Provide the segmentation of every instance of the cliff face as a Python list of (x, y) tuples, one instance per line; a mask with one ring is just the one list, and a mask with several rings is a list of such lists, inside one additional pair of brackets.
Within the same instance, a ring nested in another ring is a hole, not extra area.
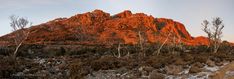
[[(187, 31), (184, 25), (178, 22), (174, 21), (170, 19), (160, 18), (155, 18), (152, 16), (147, 15), (142, 13), (138, 13), (134, 14), (130, 11), (125, 11), (118, 14), (112, 16), (108, 13), (106, 13), (100, 10), (96, 10), (82, 14), (78, 14), (69, 18), (60, 18), (29, 28), (30, 32), (29, 38), (27, 39), (26, 43), (41, 44), (97, 44), (115, 44), (119, 43), (130, 44), (138, 44), (140, 41), (146, 43), (151, 43), (162, 42), (168, 38), (167, 44), (173, 41), (177, 43), (181, 42), (188, 45), (207, 45), (209, 41), (205, 38), (201, 37), (197, 38), (193, 38)], [(14, 36), (14, 31), (13, 33), (0, 37), (11, 41)]]

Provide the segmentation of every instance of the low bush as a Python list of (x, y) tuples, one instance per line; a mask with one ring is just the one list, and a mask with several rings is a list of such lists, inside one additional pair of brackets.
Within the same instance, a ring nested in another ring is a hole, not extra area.
[(104, 57), (99, 58), (101, 59), (95, 60), (91, 63), (91, 68), (95, 70), (96, 71), (101, 70), (105, 70), (118, 68), (126, 66), (128, 63), (125, 61), (124, 61), (121, 59), (111, 56), (102, 56)]
[(70, 72), (70, 77), (69, 75), (70, 79), (84, 79), (82, 78), (90, 73), (89, 70), (90, 72), (90, 68), (86, 66), (84, 66), (84, 65), (80, 60), (76, 60), (74, 61), (70, 64), (69, 65), (68, 67)]
[(7, 47), (2, 46), (1, 48), (0, 46), (0, 55), (8, 56), (12, 53), (10, 52), (13, 52), (13, 48)]
[(16, 61), (10, 56), (4, 56), (6, 57), (2, 57), (0, 60), (0, 78), (13, 78), (13, 74), (14, 74), (19, 71), (20, 71), (19, 67), (19, 63), (16, 62), (18, 61)]

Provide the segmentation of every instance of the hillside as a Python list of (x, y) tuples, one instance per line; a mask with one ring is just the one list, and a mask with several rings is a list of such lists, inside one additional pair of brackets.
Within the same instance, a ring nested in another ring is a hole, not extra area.
[[(182, 23), (164, 18), (158, 18), (142, 13), (133, 13), (130, 11), (125, 11), (114, 15), (98, 10), (93, 10), (95, 11), (75, 15), (68, 18), (58, 18), (42, 24), (37, 25), (24, 29), (30, 31), (29, 36), (19, 48), (16, 54), (16, 58), (12, 56), (13, 52), (17, 49), (14, 43), (14, 38), (21, 29), (0, 37), (0, 79), (20, 79), (29, 78), (35, 79), (39, 78), (52, 79), (125, 79), (172, 79), (176, 78), (189, 79), (213, 79), (233, 78), (233, 73), (230, 73), (233, 66), (234, 54), (234, 46), (231, 46), (229, 42), (223, 41), (217, 53), (213, 53), (212, 47), (204, 46), (209, 44), (208, 39), (202, 36), (195, 37), (191, 36)], [(165, 45), (159, 44), (164, 42), (167, 44)]]
[[(204, 37), (199, 37), (195, 38), (191, 36), (182, 23), (175, 21), (171, 19), (161, 18), (156, 18), (150, 15), (147, 15), (143, 13), (136, 13), (134, 14), (130, 11), (125, 11), (111, 16), (111, 15), (100, 10), (93, 10), (95, 11), (75, 15), (69, 18), (58, 18), (54, 20), (38, 25), (27, 28), (31, 31), (29, 37), (25, 43), (32, 44), (105, 44), (103, 45), (110, 44), (116, 44), (120, 43), (125, 44), (138, 44), (141, 38), (143, 43), (153, 43), (162, 42), (169, 37), (167, 43), (171, 43), (174, 41), (177, 43), (183, 43), (187, 45), (208, 45), (208, 40)], [(1, 37), (1, 45), (5, 44), (9, 45), (14, 41), (9, 41), (15, 36), (14, 32)], [(170, 32), (170, 36), (168, 36), (169, 34)]]

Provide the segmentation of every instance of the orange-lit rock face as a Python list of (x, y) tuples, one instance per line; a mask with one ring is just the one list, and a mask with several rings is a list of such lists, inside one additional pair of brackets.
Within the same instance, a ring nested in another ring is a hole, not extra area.
[(201, 36), (197, 37), (196, 37), (192, 40), (192, 44), (195, 45), (209, 45), (209, 39), (205, 37)]
[(132, 12), (128, 10), (127, 10), (123, 12), (115, 15), (114, 17), (123, 18), (129, 17), (132, 16)]
[(178, 22), (176, 22), (170, 19), (169, 19), (160, 18), (156, 20), (159, 22), (161, 22), (165, 24), (164, 28), (161, 29), (161, 30), (162, 33), (166, 33), (171, 31), (177, 36), (175, 37), (181, 38), (185, 38), (189, 40), (193, 39), (192, 38), (185, 28), (184, 25)]
[[(147, 15), (142, 13), (138, 13), (134, 14), (130, 11), (125, 11), (118, 14), (112, 16), (111, 17), (109, 13), (106, 13), (100, 10), (94, 10), (93, 12), (89, 12), (82, 14), (78, 14), (69, 18), (59, 18), (40, 25), (34, 26), (30, 28), (29, 28), (31, 32), (28, 39), (27, 38), (27, 43), (42, 43), (55, 42), (53, 43), (61, 42), (65, 44), (70, 43), (72, 42), (74, 45), (74, 42), (79, 43), (105, 44), (115, 44), (119, 43), (128, 44), (138, 44), (140, 40), (140, 35), (144, 42), (150, 43), (161, 42), (163, 42), (166, 38), (169, 33), (173, 34), (170, 37), (168, 42), (169, 42), (173, 41), (171, 37), (175, 37), (177, 43), (181, 42), (185, 44), (192, 45), (207, 45), (208, 43), (206, 39), (207, 38), (199, 37), (194, 39), (190, 35), (185, 28), (183, 24), (174, 21), (170, 19), (160, 18), (155, 18), (152, 16)], [(15, 34), (13, 33), (10, 34), (3, 37), (11, 39), (11, 36)]]

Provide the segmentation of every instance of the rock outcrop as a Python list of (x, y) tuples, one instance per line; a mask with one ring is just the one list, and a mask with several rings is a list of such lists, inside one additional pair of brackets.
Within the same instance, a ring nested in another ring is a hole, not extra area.
[[(118, 14), (112, 16), (108, 13), (106, 13), (100, 10), (96, 10), (82, 14), (78, 14), (69, 18), (60, 18), (38, 25), (28, 28), (30, 32), (29, 38), (27, 39), (26, 43), (39, 44), (116, 44), (120, 43), (125, 44), (138, 44), (140, 41), (146, 43), (153, 43), (162, 42), (168, 38), (169, 40), (166, 42), (169, 44), (173, 42), (179, 43), (183, 43), (187, 45), (208, 45), (208, 40), (204, 37), (199, 37), (195, 38), (190, 35), (183, 24), (172, 20), (173, 19), (159, 18), (154, 18), (153, 16), (142, 13), (137, 13), (133, 14), (132, 12), (127, 10)], [(12, 40), (15, 34), (15, 32), (6, 35), (1, 37), (2, 40), (3, 38), (10, 43), (12, 42), (8, 40)]]

